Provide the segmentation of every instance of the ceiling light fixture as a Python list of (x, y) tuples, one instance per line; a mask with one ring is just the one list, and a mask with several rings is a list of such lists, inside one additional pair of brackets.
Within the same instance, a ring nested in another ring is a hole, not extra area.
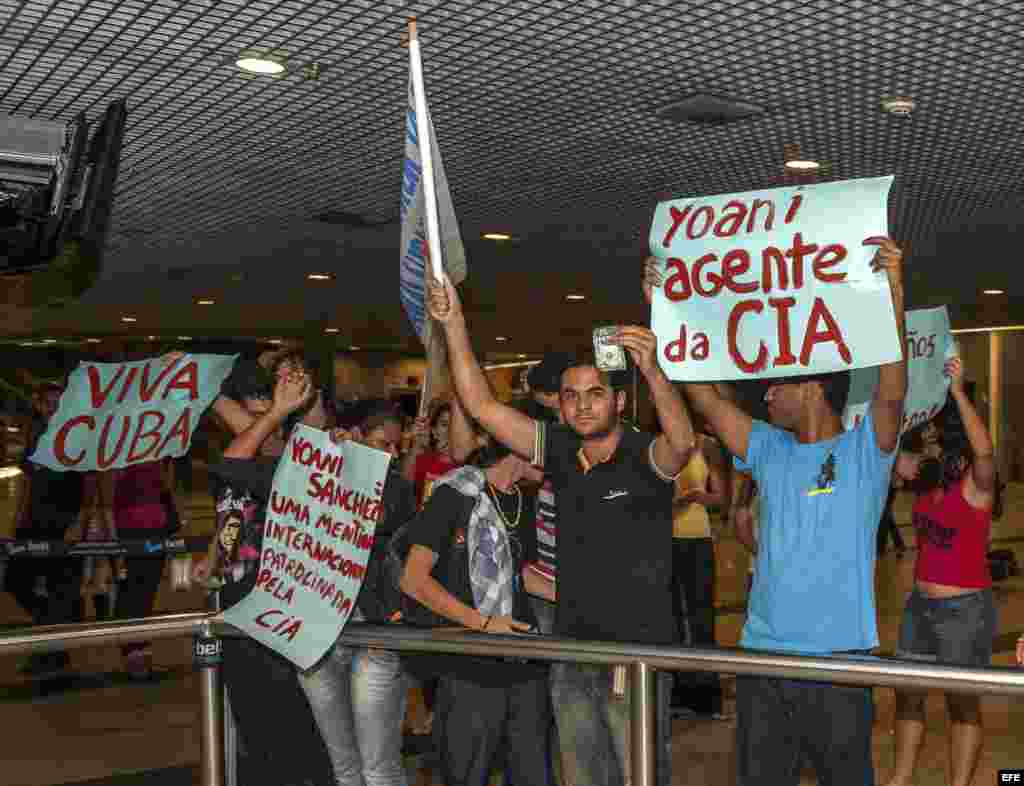
[(483, 240), (484, 239), (496, 241), (507, 241), (512, 239), (512, 235), (506, 233), (496, 232), (489, 232), (482, 235)]
[(519, 353), (518, 355), (517, 353), (517, 358), (523, 359), (529, 356), (527, 354)]
[(179, 336), (178, 335), (177, 340), (182, 341), (191, 341), (193, 337), (189, 336)]
[(121, 319), (122, 322), (127, 323), (133, 323), (137, 322), (137, 318), (129, 316), (123, 316)]
[(501, 342), (505, 342), (508, 340), (507, 337), (503, 336), (496, 336), (494, 341)]
[(566, 300), (571, 301), (581, 301), (585, 300), (585, 296), (581, 294), (566, 294)]
[(236, 60), (235, 64), (242, 71), (253, 74), (271, 76), (277, 76), (283, 74), (286, 69), (286, 59), (280, 55), (272, 52), (264, 52), (249, 49), (242, 52)]
[(806, 172), (820, 170), (821, 164), (817, 161), (806, 159), (794, 159), (792, 160), (786, 161), (785, 166), (788, 170), (795, 171)]
[(52, 338), (46, 338), (42, 340), (42, 343), (47, 344), (53, 344), (57, 343), (57, 340)]
[(101, 339), (97, 338), (88, 338), (84, 340), (87, 342), (85, 343), (96, 344), (101, 343)]
[(884, 97), (881, 101), (881, 106), (884, 111), (890, 114), (903, 117), (908, 116), (912, 113), (915, 107), (915, 103), (912, 98), (901, 96), (893, 96), (891, 97)]
[(354, 345), (349, 347), (350, 351), (358, 351), (362, 348)]
[(339, 332), (339, 328), (329, 327), (330, 328), (325, 328), (325, 333), (331, 334), (335, 334)]
[(324, 281), (331, 280), (333, 276), (327, 273), (310, 273), (306, 276), (309, 280), (320, 281)]
[(276, 345), (280, 345), (283, 344), (283, 340), (279, 339), (270, 339), (268, 343)]
[(200, 299), (196, 301), (198, 305), (205, 306), (214, 305), (216, 301), (212, 299)]
[(153, 335), (151, 335), (146, 337), (148, 341), (153, 341), (157, 340), (157, 337)]
[(1001, 295), (1005, 294), (1005, 291), (1001, 289), (985, 289), (982, 294), (989, 295)]

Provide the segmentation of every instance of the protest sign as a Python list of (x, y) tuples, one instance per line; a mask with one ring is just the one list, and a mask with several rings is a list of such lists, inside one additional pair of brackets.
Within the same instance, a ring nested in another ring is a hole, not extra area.
[(103, 363), (83, 362), (72, 372), (56, 413), (51, 419), (29, 460), (57, 471), (103, 471), (187, 454), (199, 418), (220, 393), (221, 385), (231, 371), (237, 356), (182, 354), (169, 362), (162, 357), (127, 363)]
[(803, 375), (877, 366), (900, 358), (897, 329), (886, 274), (871, 272), (870, 263), (878, 248), (863, 241), (887, 234), (887, 196), (893, 177), (884, 177), (716, 196), (670, 200), (657, 205), (650, 235), (651, 252), (659, 261), (664, 283), (653, 296), (652, 328), (659, 338), (659, 361), (669, 378), (681, 381), (729, 380)]
[(317, 663), (334, 643), (353, 610), (365, 573), (374, 540), (375, 528), (382, 514), (381, 496), (391, 455), (350, 441), (335, 446), (326, 433), (300, 424), (293, 430), (276, 471), (266, 517), (259, 570), (253, 591), (225, 613), (223, 618), (305, 670)]
[[(945, 362), (958, 354), (956, 344), (952, 337), (947, 309), (943, 307), (911, 311), (907, 312), (906, 356), (908, 363), (908, 388), (904, 408), (903, 431), (907, 431), (933, 418), (943, 407), (947, 397), (950, 381), (944, 374)], [(879, 373), (878, 367), (852, 371), (849, 401), (843, 417), (844, 426), (848, 429), (855, 427), (866, 414), (878, 383)]]

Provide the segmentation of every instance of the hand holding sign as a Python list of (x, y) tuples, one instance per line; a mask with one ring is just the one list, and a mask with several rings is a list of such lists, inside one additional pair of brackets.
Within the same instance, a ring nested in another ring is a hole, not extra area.
[(652, 304), (653, 290), (660, 288), (664, 282), (658, 266), (658, 261), (656, 257), (649, 256), (643, 261), (642, 280), (641, 285), (645, 300), (649, 305)]
[(955, 396), (964, 394), (964, 370), (962, 362), (959, 358), (952, 358), (945, 363), (944, 369), (944, 373), (950, 380), (950, 393)]
[(901, 248), (892, 240), (886, 237), (871, 237), (863, 241), (864, 246), (874, 245), (880, 247), (871, 263), (871, 268), (873, 272), (885, 271), (891, 287), (902, 287), (902, 263), (903, 253)]
[(444, 324), (451, 322), (462, 315), (461, 303), (458, 294), (448, 277), (444, 275), (443, 280), (439, 282), (433, 277), (427, 277), (426, 283), (427, 293), (427, 307), (429, 315), (439, 323)]

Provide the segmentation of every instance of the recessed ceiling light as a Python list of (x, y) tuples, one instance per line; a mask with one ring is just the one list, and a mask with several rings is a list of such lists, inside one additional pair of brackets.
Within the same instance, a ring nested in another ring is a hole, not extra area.
[(890, 97), (885, 97), (881, 100), (881, 104), (883, 111), (898, 116), (907, 116), (911, 114), (915, 107), (915, 103), (912, 98), (901, 96), (894, 96)]
[(991, 295), (1000, 295), (1005, 294), (1005, 291), (1000, 289), (985, 289), (982, 294)]
[(325, 329), (324, 333), (335, 334), (339, 332), (339, 328), (335, 328), (330, 327)]
[(354, 345), (349, 347), (350, 351), (358, 351), (362, 348)]
[(501, 336), (496, 336), (494, 341), (503, 342), (508, 341), (507, 337)]
[(518, 358), (522, 359), (527, 357), (527, 354), (518, 353), (517, 356)]
[(88, 338), (84, 340), (87, 342), (85, 343), (96, 344), (101, 343), (101, 339), (95, 338)]
[(271, 339), (270, 338), (269, 343), (277, 345), (283, 344), (283, 341), (280, 339)]
[(236, 66), (241, 70), (253, 74), (274, 76), (282, 74), (286, 69), (286, 59), (278, 54), (262, 52), (255, 50), (244, 50), (236, 60)]
[(580, 301), (585, 300), (585, 296), (581, 294), (566, 294), (566, 300), (573, 301)]
[(498, 241), (507, 241), (512, 239), (512, 236), (510, 234), (498, 232), (489, 232), (482, 235), (483, 239)]
[(193, 337), (189, 336), (179, 336), (178, 335), (177, 340), (182, 341), (191, 341)]
[(212, 299), (200, 299), (196, 301), (198, 305), (206, 306), (210, 305), (214, 305), (216, 301)]
[(306, 276), (309, 280), (322, 281), (331, 280), (333, 275), (326, 273), (310, 273)]
[(121, 319), (122, 322), (127, 323), (133, 323), (137, 322), (137, 318), (129, 316), (123, 316)]
[(820, 169), (821, 164), (817, 161), (805, 159), (796, 159), (792, 160), (786, 161), (785, 165), (787, 169), (795, 171), (814, 171)]
[(158, 338), (156, 336), (152, 335), (148, 336), (147, 335), (147, 340), (150, 341), (154, 341)]
[(42, 343), (47, 344), (52, 344), (57, 343), (57, 340), (52, 338), (46, 338), (42, 340)]

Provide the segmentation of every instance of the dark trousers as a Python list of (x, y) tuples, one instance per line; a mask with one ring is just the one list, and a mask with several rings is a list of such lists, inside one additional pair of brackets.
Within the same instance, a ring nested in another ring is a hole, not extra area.
[(826, 683), (739, 676), (737, 680), (737, 729), (736, 746), (738, 786), (795, 786), (799, 783), (803, 759), (809, 760), (816, 771), (820, 786), (874, 786), (871, 740), (874, 709), (871, 688), (836, 685)]
[[(126, 575), (119, 584), (114, 615), (116, 619), (128, 619), (141, 618), (151, 615), (162, 578), (165, 560), (162, 556), (129, 558), (125, 560)], [(118, 533), (122, 540), (163, 538), (165, 534), (163, 530), (141, 530)], [(123, 654), (128, 654), (146, 647), (149, 642), (131, 642), (122, 647)]]
[[(81, 583), (82, 577), (82, 558), (13, 557), (8, 562), (5, 580), (6, 589), (32, 618), (34, 624), (55, 624), (82, 621)], [(36, 529), (20, 528), (15, 533), (16, 539), (60, 540), (64, 535), (63, 530), (42, 532)], [(39, 576), (44, 577), (47, 597), (36, 594), (36, 581)]]
[[(715, 647), (715, 617), (714, 604), (715, 562), (712, 538), (673, 538), (673, 605), (680, 632), (680, 641), (684, 646)], [(717, 673), (679, 672), (675, 677), (673, 704), (684, 706), (703, 714), (719, 713), (722, 709), (722, 695)]]
[(441, 676), (436, 699), (434, 729), (438, 739), (443, 783), (447, 786), (484, 786), (489, 780), (491, 768), (501, 762), (503, 753), (507, 781), (519, 786), (550, 786), (551, 782), (547, 762), (551, 714), (548, 681), (546, 677), (502, 686), (482, 685), (450, 675)]
[(332, 764), (294, 666), (287, 660), (251, 638), (223, 638), (222, 679), (227, 689), (231, 707), (246, 755), (245, 772), (252, 773), (252, 779), (242, 779), (247, 783), (263, 783), (284, 786), (334, 786), (335, 781)]

